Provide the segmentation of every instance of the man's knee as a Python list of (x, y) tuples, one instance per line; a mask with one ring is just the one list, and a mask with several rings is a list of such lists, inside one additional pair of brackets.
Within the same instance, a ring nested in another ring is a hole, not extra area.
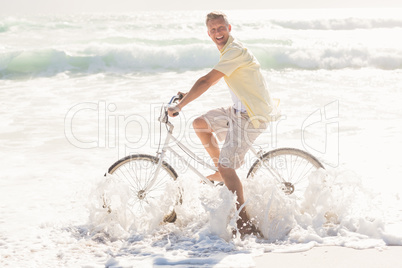
[(193, 122), (193, 128), (196, 130), (208, 130), (209, 128), (209, 126), (203, 117), (197, 117)]
[[(231, 173), (236, 171), (234, 169), (229, 167), (228, 164), (226, 164), (219, 162), (218, 165), (218, 170), (221, 174), (224, 173)], [(221, 159), (220, 160), (221, 162)]]

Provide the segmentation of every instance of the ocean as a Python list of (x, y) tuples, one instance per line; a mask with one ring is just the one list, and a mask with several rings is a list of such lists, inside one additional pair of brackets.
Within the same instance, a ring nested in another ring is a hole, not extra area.
[[(253, 258), (265, 252), (298, 252), (324, 245), (334, 245), (360, 249), (373, 248), (382, 249), (394, 245), (402, 245), (401, 163), (397, 153), (402, 150), (402, 108), (402, 21), (400, 9), (344, 9), (318, 10), (234, 10), (226, 12), (232, 25), (232, 35), (239, 40), (256, 56), (273, 97), (280, 100), (281, 117), (257, 140), (256, 145), (265, 151), (286, 146), (302, 149), (316, 156), (327, 168), (310, 178), (315, 188), (306, 198), (303, 212), (297, 210), (269, 185), (261, 178), (259, 183), (249, 182), (245, 177), (252, 160), (247, 155), (245, 166), (239, 170), (251, 211), (262, 217), (269, 215), (269, 220), (259, 227), (269, 237), (259, 238), (232, 239), (227, 225), (233, 224), (233, 195), (224, 187), (212, 189), (199, 183), (199, 179), (186, 167), (172, 158), (166, 159), (180, 175), (178, 182), (184, 190), (186, 200), (178, 209), (178, 221), (174, 224), (161, 225), (150, 218), (138, 229), (132, 222), (140, 219), (100, 217), (97, 190), (103, 186), (108, 167), (120, 158), (133, 153), (156, 154), (160, 132), (157, 121), (160, 107), (179, 91), (188, 91), (196, 80), (213, 68), (219, 58), (218, 50), (208, 37), (205, 25), (206, 11), (135, 12), (122, 14), (85, 14), (0, 16), (0, 152), (2, 172), (0, 178), (0, 265), (16, 267), (107, 267), (111, 266), (156, 267), (186, 267), (191, 266), (216, 267), (253, 267)], [(176, 135), (200, 157), (208, 160), (190, 124), (196, 116), (210, 109), (231, 104), (230, 94), (224, 82), (219, 82), (193, 103), (187, 106), (178, 118), (173, 119)], [(335, 222), (327, 223), (322, 214), (330, 209), (338, 216)]]

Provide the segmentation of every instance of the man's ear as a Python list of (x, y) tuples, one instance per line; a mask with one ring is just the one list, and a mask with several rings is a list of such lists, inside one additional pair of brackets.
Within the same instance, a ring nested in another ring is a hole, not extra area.
[(231, 24), (229, 24), (228, 27), (229, 32), (231, 32)]

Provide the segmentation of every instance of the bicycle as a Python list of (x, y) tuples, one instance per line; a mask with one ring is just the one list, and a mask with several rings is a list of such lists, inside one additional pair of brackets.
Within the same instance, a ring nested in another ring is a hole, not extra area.
[[(167, 128), (167, 134), (164, 143), (160, 149), (161, 141), (155, 156), (146, 154), (136, 154), (130, 155), (119, 160), (109, 167), (108, 173), (113, 175), (114, 177), (127, 183), (130, 196), (126, 204), (128, 209), (134, 216), (138, 216), (146, 214), (149, 208), (150, 203), (159, 201), (161, 197), (166, 194), (166, 184), (177, 179), (178, 175), (171, 165), (164, 160), (167, 151), (171, 152), (174, 156), (179, 158), (187, 166), (205, 183), (211, 186), (215, 186), (215, 184), (207, 178), (181, 155), (175, 151), (169, 143), (172, 141), (188, 155), (195, 160), (213, 171), (217, 171), (216, 167), (209, 164), (196, 155), (173, 136), (174, 125), (169, 120), (167, 109), (170, 105), (179, 101), (182, 96), (176, 95), (171, 98), (167, 105), (163, 105), (158, 120), (161, 124), (165, 124)], [(295, 195), (296, 198), (301, 198), (308, 185), (308, 178), (311, 172), (324, 167), (316, 157), (302, 150), (293, 148), (283, 148), (275, 149), (267, 152), (257, 151), (253, 146), (249, 149), (257, 158), (250, 168), (246, 177), (248, 179), (257, 176), (264, 176), (268, 179), (275, 181), (286, 195)], [(163, 222), (174, 222), (177, 216), (174, 207), (181, 202), (180, 192), (164, 214)], [(103, 203), (102, 206), (110, 214), (113, 210), (113, 200), (105, 191), (101, 197)]]

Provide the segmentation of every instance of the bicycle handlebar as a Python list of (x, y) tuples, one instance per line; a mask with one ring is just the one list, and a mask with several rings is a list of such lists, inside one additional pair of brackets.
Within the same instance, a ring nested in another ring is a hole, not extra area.
[(173, 96), (169, 102), (168, 104), (176, 103), (176, 102), (180, 100), (185, 96), (182, 94), (178, 94), (174, 96)]
[[(181, 94), (178, 94), (172, 97), (168, 104), (171, 105), (169, 104), (176, 103), (178, 101), (180, 101), (184, 96), (184, 95), (180, 93)], [(178, 112), (176, 112), (172, 115), (176, 116), (180, 113)]]

